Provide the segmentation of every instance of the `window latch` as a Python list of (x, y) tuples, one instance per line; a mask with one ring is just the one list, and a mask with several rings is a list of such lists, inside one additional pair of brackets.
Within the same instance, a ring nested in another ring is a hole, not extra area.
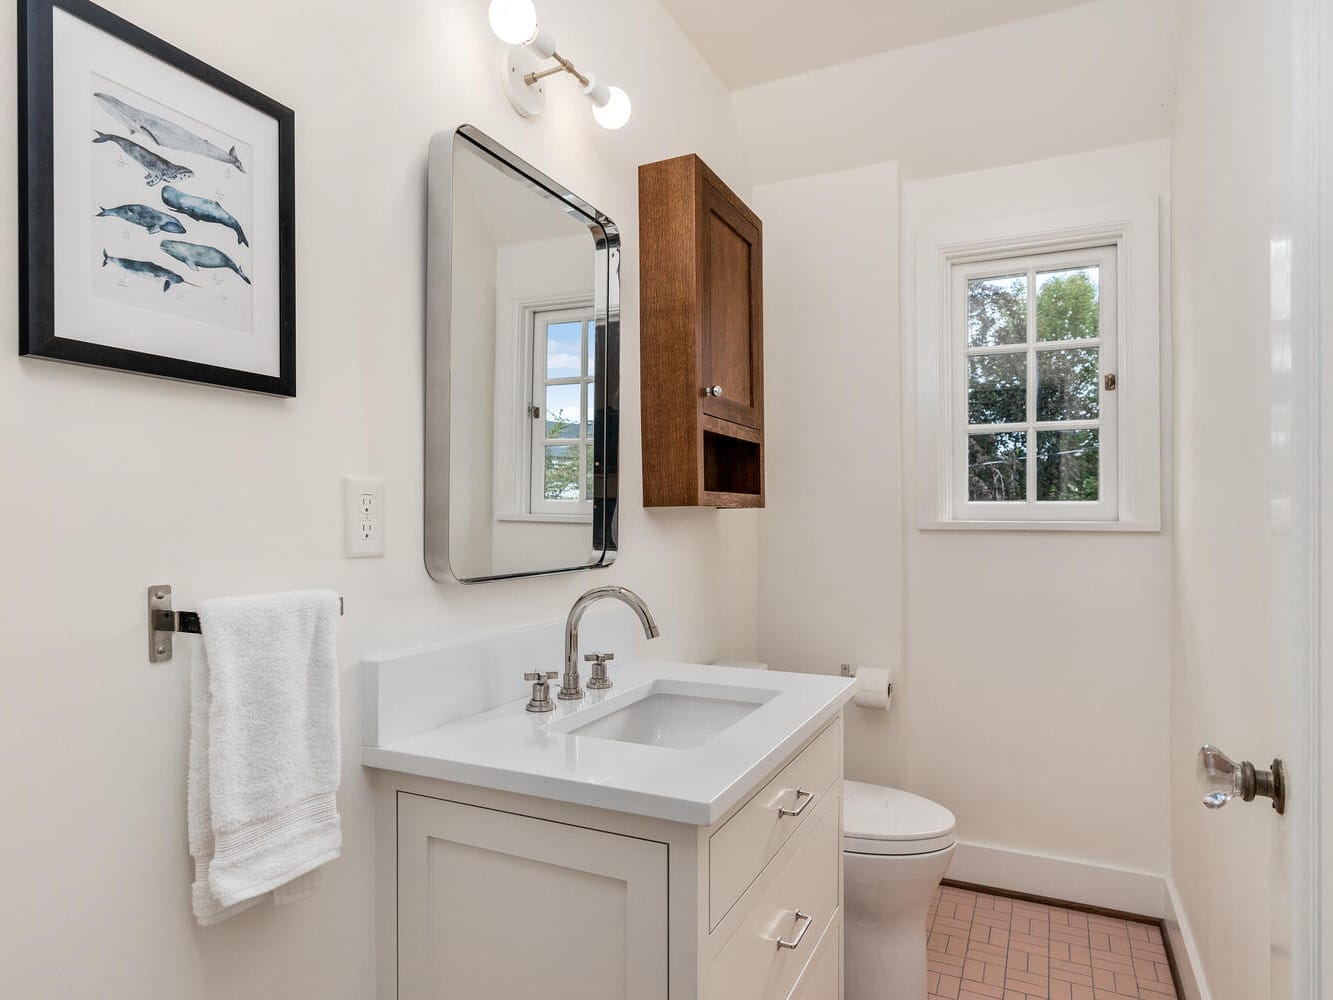
[(536, 420), (541, 418), (541, 410), (536, 404), (530, 404), (527, 408), (528, 414), (530, 418)]
[(1104, 387), (1106, 391), (1114, 391), (1117, 389), (1118, 383), (1117, 377), (1115, 373), (1107, 373), (1104, 377)]

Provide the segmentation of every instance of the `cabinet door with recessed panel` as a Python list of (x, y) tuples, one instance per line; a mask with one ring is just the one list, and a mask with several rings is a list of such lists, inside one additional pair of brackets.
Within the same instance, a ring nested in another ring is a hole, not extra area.
[(704, 177), (701, 184), (701, 258), (702, 356), (705, 393), (703, 412), (719, 419), (756, 429), (763, 428), (762, 267), (761, 223), (739, 200)]
[(403, 792), (398, 799), (398, 997), (402, 1000), (628, 1000), (666, 1000), (668, 956), (668, 850), (667, 845)]

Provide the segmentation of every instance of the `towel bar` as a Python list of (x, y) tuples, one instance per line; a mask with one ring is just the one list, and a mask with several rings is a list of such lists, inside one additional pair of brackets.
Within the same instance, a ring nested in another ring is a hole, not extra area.
[[(177, 633), (202, 634), (199, 613), (191, 611), (175, 611), (172, 606), (172, 589), (169, 584), (148, 587), (149, 633), (149, 659), (151, 663), (169, 662), (173, 655), (172, 634)], [(344, 598), (339, 596), (339, 614), (345, 614)]]

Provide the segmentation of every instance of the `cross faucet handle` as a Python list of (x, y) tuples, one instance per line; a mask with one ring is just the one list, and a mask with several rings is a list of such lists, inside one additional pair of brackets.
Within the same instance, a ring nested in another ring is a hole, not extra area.
[(524, 680), (533, 682), (532, 696), (526, 706), (527, 712), (540, 713), (553, 711), (554, 705), (550, 698), (548, 682), (558, 676), (558, 671), (538, 672), (524, 673)]
[(594, 653), (584, 654), (584, 660), (592, 664), (591, 675), (586, 686), (591, 690), (609, 690), (613, 685), (607, 674), (607, 663), (615, 658), (613, 653)]

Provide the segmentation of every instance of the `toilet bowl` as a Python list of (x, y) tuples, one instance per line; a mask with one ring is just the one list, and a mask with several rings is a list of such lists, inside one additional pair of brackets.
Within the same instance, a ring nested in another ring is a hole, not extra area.
[(845, 1000), (925, 1000), (927, 966), (926, 915), (933, 893), (945, 874), (954, 851), (955, 818), (948, 809), (922, 797), (896, 789), (849, 780), (844, 782), (843, 829), (845, 916)]

